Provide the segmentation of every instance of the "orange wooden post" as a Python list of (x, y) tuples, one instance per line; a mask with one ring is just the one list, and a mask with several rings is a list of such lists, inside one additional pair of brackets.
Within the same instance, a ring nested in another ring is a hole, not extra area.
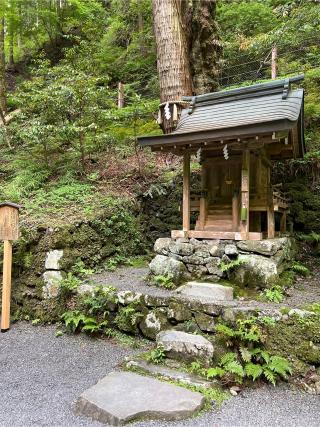
[(249, 239), (249, 211), (250, 207), (249, 205), (250, 191), (249, 193), (250, 185), (250, 152), (248, 149), (244, 149), (242, 157), (241, 185), (241, 217), (240, 230), (243, 241)]
[(0, 204), (0, 239), (4, 241), (3, 270), (2, 302), (1, 319), (1, 332), (5, 332), (9, 330), (10, 326), (10, 312), (11, 290), (12, 260), (12, 240), (17, 240), (19, 237), (19, 212), (20, 206), (16, 204), (8, 202)]
[(183, 231), (184, 231), (186, 235), (190, 229), (190, 155), (189, 153), (185, 153), (183, 159)]

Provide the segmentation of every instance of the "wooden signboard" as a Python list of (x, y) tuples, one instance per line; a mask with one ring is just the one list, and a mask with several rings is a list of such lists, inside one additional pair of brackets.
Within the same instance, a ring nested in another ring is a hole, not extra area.
[(19, 239), (19, 210), (21, 206), (8, 202), (0, 203), (0, 239), (4, 241), (3, 270), (2, 302), (1, 319), (1, 332), (6, 332), (10, 327), (10, 310), (11, 288), (12, 262), (12, 241)]

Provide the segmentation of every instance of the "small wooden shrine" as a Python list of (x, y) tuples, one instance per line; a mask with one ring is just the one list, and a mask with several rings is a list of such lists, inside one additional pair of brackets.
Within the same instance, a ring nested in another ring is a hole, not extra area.
[[(152, 151), (169, 152), (183, 156), (183, 230), (172, 230), (172, 238), (189, 237), (209, 239), (256, 240), (275, 237), (286, 231), (286, 217), (289, 210), (289, 202), (281, 191), (281, 184), (271, 185), (271, 177), (272, 160), (279, 160), (303, 157), (305, 151), (303, 121), (303, 89), (293, 89), (291, 85), (302, 80), (303, 76), (289, 78), (230, 90), (190, 97), (184, 97), (183, 100), (189, 102), (189, 107), (182, 110), (176, 129), (170, 134), (155, 136), (143, 136), (138, 138), (141, 147), (151, 146)], [(198, 195), (190, 191), (190, 155), (196, 155), (201, 164), (201, 191)], [(198, 216), (194, 229), (190, 227), (190, 211), (198, 211)]]

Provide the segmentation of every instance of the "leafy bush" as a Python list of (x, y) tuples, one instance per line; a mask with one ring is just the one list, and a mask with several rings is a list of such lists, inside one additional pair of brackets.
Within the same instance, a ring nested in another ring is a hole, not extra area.
[(163, 346), (159, 345), (157, 345), (157, 347), (149, 352), (147, 355), (147, 359), (148, 361), (153, 363), (158, 364), (162, 363), (165, 358), (166, 358), (166, 354), (164, 349)]
[(163, 276), (165, 275), (155, 275), (157, 276), (152, 276), (150, 282), (153, 285), (167, 289), (174, 289), (176, 286), (173, 280), (173, 276), (169, 275)]
[(283, 293), (283, 289), (281, 286), (277, 285), (274, 285), (270, 288), (268, 288), (264, 290), (261, 294), (261, 296), (267, 300), (267, 301), (279, 303), (282, 302), (282, 301), (284, 297)]

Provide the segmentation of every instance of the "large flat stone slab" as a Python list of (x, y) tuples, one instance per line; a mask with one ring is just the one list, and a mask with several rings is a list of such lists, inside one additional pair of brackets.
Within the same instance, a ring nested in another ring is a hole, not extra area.
[(206, 366), (210, 365), (213, 356), (214, 348), (211, 342), (202, 336), (191, 334), (185, 332), (172, 330), (167, 330), (159, 333), (156, 338), (157, 343), (163, 347), (169, 358), (191, 362), (199, 360), (203, 362)]
[(178, 420), (186, 418), (190, 416), (196, 411), (201, 409), (204, 403), (204, 397), (199, 393), (188, 390), (181, 387), (166, 383), (153, 378), (143, 376), (129, 372), (112, 372), (106, 376), (95, 385), (83, 392), (76, 403), (76, 412), (90, 417), (95, 420), (115, 426), (119, 426), (136, 420), (147, 419)]
[(233, 288), (231, 287), (213, 283), (192, 282), (188, 282), (182, 286), (177, 289), (177, 293), (187, 297), (198, 299), (209, 302), (214, 301), (233, 301)]

